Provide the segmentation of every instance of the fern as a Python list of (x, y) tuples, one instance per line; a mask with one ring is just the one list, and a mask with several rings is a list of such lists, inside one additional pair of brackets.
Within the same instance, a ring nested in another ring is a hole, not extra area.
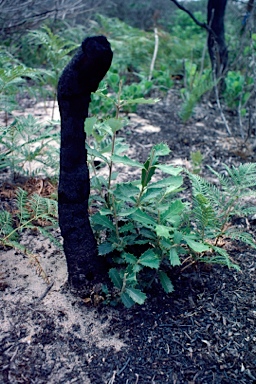
[(32, 194), (30, 197), (27, 192), (20, 188), (18, 188), (16, 192), (16, 199), (15, 197), (16, 208), (13, 215), (9, 212), (5, 210), (0, 210), (0, 245), (16, 249), (27, 255), (35, 266), (38, 273), (47, 281), (47, 276), (41, 265), (37, 256), (30, 250), (29, 250), (19, 242), (19, 237), (25, 229), (37, 228), (44, 236), (49, 238), (57, 247), (61, 248), (61, 244), (50, 231), (58, 226), (57, 215), (57, 202), (48, 198), (42, 197), (37, 194)]
[(210, 229), (213, 228), (215, 229), (218, 228), (217, 224), (217, 220), (215, 212), (208, 198), (205, 196), (201, 194), (197, 194), (193, 199), (193, 215), (195, 219), (197, 228), (199, 231), (201, 240), (203, 241), (205, 240), (205, 236), (210, 237), (208, 236), (212, 237), (212, 235), (210, 235)]
[(19, 220), (19, 225), (22, 225), (27, 222), (30, 218), (30, 214), (27, 207), (27, 202), (28, 194), (26, 191), (19, 187), (16, 192), (16, 197), (15, 201), (17, 206), (17, 216)]
[(256, 249), (256, 244), (255, 240), (251, 234), (247, 232), (245, 232), (234, 230), (228, 230), (226, 234), (228, 236), (232, 239), (234, 240), (238, 240), (246, 244), (255, 249)]
[(193, 112), (194, 108), (196, 104), (201, 98), (205, 93), (211, 90), (213, 86), (211, 76), (211, 70), (206, 70), (202, 73), (198, 72), (196, 64), (191, 63), (190, 61), (186, 61), (185, 65), (185, 69), (186, 81), (187, 82), (186, 87), (181, 90), (181, 93), (184, 101), (181, 108), (180, 115), (181, 119), (185, 122), (190, 118)]
[(240, 267), (231, 260), (229, 255), (227, 251), (221, 247), (213, 246), (212, 248), (215, 253), (213, 255), (209, 256), (204, 256), (199, 259), (200, 262), (204, 262), (210, 264), (218, 264), (227, 266), (229, 268), (233, 268), (239, 271), (240, 269)]
[(256, 182), (255, 178), (256, 174), (256, 163), (244, 163), (246, 164), (242, 164), (238, 167), (231, 166), (233, 167), (231, 168), (226, 165), (224, 165), (224, 166), (228, 173), (234, 185), (235, 186), (240, 189), (243, 190), (247, 188), (255, 187), (256, 186)]
[[(40, 163), (44, 165), (41, 170), (41, 174), (54, 173), (58, 171), (59, 156), (57, 152), (59, 140), (59, 132), (53, 133), (53, 125), (48, 123), (46, 126), (37, 119), (30, 115), (14, 119), (12, 124), (4, 129), (0, 133), (0, 143), (1, 147), (0, 162), (0, 168), (10, 168), (13, 174), (15, 173), (32, 175), (40, 170), (33, 171), (38, 163)], [(56, 145), (51, 145), (52, 142)]]
[(57, 216), (57, 202), (48, 198), (46, 198), (42, 197), (37, 194), (33, 194), (30, 199), (29, 201), (29, 205), (32, 211), (31, 215), (32, 214), (35, 220), (39, 220), (40, 219), (42, 220), (51, 222), (53, 224), (57, 224), (56, 218)]
[(11, 213), (5, 210), (1, 210), (3, 211), (0, 211), (0, 238), (7, 235), (12, 231), (13, 231), (13, 222)]
[[(245, 217), (256, 212), (256, 206), (250, 206), (248, 202), (255, 196), (256, 178), (256, 164), (252, 163), (243, 164), (238, 167), (231, 167), (225, 166), (227, 175), (220, 174), (211, 168), (210, 169), (217, 177), (219, 181), (219, 186), (215, 186), (199, 176), (187, 172), (192, 183), (193, 202), (192, 215), (192, 220), (194, 220), (195, 230), (199, 235), (201, 239), (206, 238), (213, 239), (216, 246), (221, 237), (227, 237), (241, 241), (255, 248), (255, 240), (253, 236), (249, 234), (238, 230), (232, 226), (228, 225), (232, 216), (236, 215), (241, 217)], [(219, 247), (215, 249), (223, 258), (227, 254), (223, 253)], [(223, 263), (226, 261), (223, 259)]]
[(210, 183), (205, 179), (198, 175), (188, 172), (189, 177), (192, 183), (193, 196), (197, 195), (198, 194), (206, 197), (209, 201), (213, 209), (219, 207), (219, 205), (223, 203), (222, 198), (223, 200), (223, 197), (221, 193), (221, 190), (216, 186)]

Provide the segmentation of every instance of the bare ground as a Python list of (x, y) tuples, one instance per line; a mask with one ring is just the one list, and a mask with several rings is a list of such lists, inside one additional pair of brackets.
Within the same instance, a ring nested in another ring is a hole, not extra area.
[[(202, 384), (256, 384), (256, 279), (255, 270), (256, 262), (255, 251), (236, 243), (230, 245), (230, 255), (241, 266), (242, 272), (236, 272), (220, 266), (188, 268), (182, 272), (179, 268), (173, 269), (174, 294), (167, 295), (155, 285), (148, 293), (148, 300), (145, 305), (127, 310), (121, 306), (115, 308), (103, 305), (92, 306), (87, 298), (75, 298), (65, 287), (67, 276), (64, 254), (37, 233), (24, 234), (22, 242), (32, 249), (39, 259), (49, 279), (48, 284), (36, 274), (36, 268), (25, 255), (19, 252), (0, 250), (1, 286), (0, 316), (1, 320), (0, 349), (0, 382), (8, 384), (24, 383), (133, 384), (143, 383)], [(131, 145), (132, 154), (139, 160), (145, 160), (152, 145), (165, 140), (172, 150), (170, 160), (175, 164), (191, 167), (190, 154), (199, 149), (203, 155), (202, 174), (210, 177), (206, 164), (220, 171), (224, 168), (221, 164), (236, 165), (246, 161), (255, 161), (255, 130), (244, 146), (239, 137), (238, 117), (225, 110), (228, 122), (235, 138), (229, 136), (216, 108), (207, 101), (197, 107), (194, 115), (187, 124), (183, 124), (178, 117), (180, 101), (176, 91), (170, 91), (162, 101), (154, 106), (140, 108), (137, 115), (130, 115), (130, 124), (122, 133)], [(255, 232), (255, 218), (248, 218), (245, 225), (248, 231)]]

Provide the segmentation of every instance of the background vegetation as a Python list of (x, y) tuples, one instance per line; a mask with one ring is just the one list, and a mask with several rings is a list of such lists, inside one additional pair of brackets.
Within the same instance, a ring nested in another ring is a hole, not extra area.
[[(93, 174), (91, 204), (97, 211), (92, 217), (93, 227), (98, 238), (100, 255), (112, 257), (110, 276), (125, 306), (145, 302), (144, 288), (157, 278), (166, 292), (173, 291), (172, 283), (168, 275), (168, 268), (187, 262), (192, 263), (200, 261), (223, 264), (237, 268), (219, 245), (219, 239), (224, 236), (239, 239), (255, 247), (255, 239), (238, 231), (227, 232), (228, 222), (232, 215), (253, 213), (256, 209), (247, 205), (245, 197), (255, 196), (255, 163), (242, 166), (236, 170), (227, 168), (227, 178), (219, 177), (219, 187), (214, 186), (192, 173), (188, 175), (193, 186), (192, 204), (183, 204), (180, 193), (183, 183), (182, 170), (163, 164), (159, 165), (161, 158), (168, 155), (170, 149), (163, 143), (155, 146), (149, 154), (146, 163), (129, 159), (126, 154), (127, 145), (116, 137), (116, 132), (126, 126), (125, 114), (136, 111), (138, 103), (156, 103), (156, 97), (163, 96), (170, 88), (175, 87), (179, 90), (182, 100), (179, 117), (185, 122), (192, 116), (195, 105), (203, 97), (213, 97), (214, 82), (212, 78), (210, 62), (206, 50), (206, 31), (195, 25), (185, 12), (177, 10), (172, 2), (162, 0), (157, 3), (150, 1), (112, 1), (109, 6), (100, 2), (86, 2), (86, 9), (80, 6), (80, 2), (61, 2), (60, 11), (46, 2), (34, 3), (29, 12), (27, 7), (21, 9), (21, 17), (12, 19), (11, 25), (3, 17), (1, 27), (2, 39), (0, 50), (0, 102), (1, 116), (0, 139), (0, 170), (10, 170), (13, 181), (17, 175), (48, 177), (55, 181), (58, 176), (58, 154), (59, 136), (58, 123), (53, 118), (45, 125), (32, 115), (17, 116), (13, 111), (22, 110), (22, 101), (25, 97), (32, 104), (43, 101), (51, 100), (54, 111), (58, 78), (76, 48), (87, 35), (104, 34), (109, 40), (114, 51), (113, 63), (99, 90), (94, 94), (90, 109), (91, 117), (86, 123), (88, 153)], [(227, 107), (239, 116), (241, 137), (244, 141), (255, 134), (254, 118), (255, 110), (255, 62), (256, 34), (253, 28), (254, 14), (245, 28), (243, 22), (245, 12), (243, 2), (229, 2), (226, 20), (226, 32), (230, 61), (223, 94), (219, 96), (218, 102)], [(2, 209), (0, 217), (1, 225), (0, 239), (2, 246), (19, 247), (19, 236), (25, 228), (40, 227), (44, 233), (56, 225), (56, 194), (42, 201), (38, 195), (28, 196), (23, 190), (17, 190), (16, 210)], [(114, 181), (116, 176), (112, 171), (113, 163), (122, 163), (129, 166), (138, 167), (141, 171), (140, 179), (119, 184)], [(206, 20), (206, 0), (185, 3), (200, 21)], [(105, 178), (98, 175), (95, 166), (96, 158), (110, 170)], [(158, 169), (162, 172), (161, 180), (155, 183), (150, 179)], [(4, 15), (16, 10), (3, 2)], [(137, 245), (140, 251), (131, 249), (131, 244)], [(245, 129), (244, 119), (251, 120)], [(156, 32), (159, 44), (156, 51)], [(35, 17), (35, 11), (39, 11), (40, 17)], [(152, 60), (155, 51), (157, 60)]]

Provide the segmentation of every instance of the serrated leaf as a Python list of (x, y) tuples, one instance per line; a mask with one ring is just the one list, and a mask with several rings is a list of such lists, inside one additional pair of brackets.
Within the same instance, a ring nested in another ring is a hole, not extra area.
[[(134, 226), (131, 222), (127, 222), (129, 223), (122, 225), (119, 229), (119, 233), (134, 232), (135, 232)], [(127, 238), (127, 235), (126, 236)]]
[(118, 217), (128, 217), (132, 215), (133, 213), (137, 211), (137, 208), (127, 208), (129, 209), (125, 209), (121, 211), (118, 211)]
[(93, 157), (97, 157), (101, 159), (108, 164), (109, 162), (109, 161), (102, 153), (86, 144), (87, 154)]
[(109, 220), (107, 216), (102, 216), (98, 211), (95, 215), (91, 216), (91, 219), (94, 225), (96, 224), (100, 225), (104, 228), (107, 228), (111, 230), (115, 231), (115, 227), (113, 223)]
[(98, 254), (101, 255), (105, 255), (112, 252), (113, 250), (112, 243), (106, 242), (103, 243), (98, 245)]
[(157, 236), (166, 238), (168, 239), (170, 235), (169, 230), (169, 228), (163, 225), (156, 225), (155, 229)]
[(170, 153), (170, 149), (166, 143), (161, 143), (154, 145), (152, 149), (155, 153), (156, 156), (165, 156), (169, 154)]
[(170, 191), (174, 190), (180, 187), (183, 183), (183, 178), (180, 176), (171, 176), (150, 184), (150, 188), (166, 188), (170, 189)]
[(120, 296), (122, 301), (126, 308), (128, 308), (128, 309), (132, 307), (135, 303), (135, 301), (133, 301), (131, 297), (125, 292), (123, 292)]
[(135, 202), (135, 197), (140, 191), (140, 189), (136, 186), (131, 183), (122, 183), (124, 184), (119, 184), (117, 185), (115, 190), (114, 191), (114, 195), (115, 195), (117, 199), (122, 199), (120, 200), (126, 201)]
[(114, 163), (121, 163), (130, 166), (139, 168), (143, 168), (143, 164), (142, 164), (135, 160), (133, 160), (126, 156), (112, 155), (112, 157), (111, 158)]
[(168, 219), (181, 214), (185, 208), (186, 207), (184, 203), (183, 204), (180, 200), (176, 200), (170, 205), (168, 209), (164, 211), (161, 215), (161, 221), (168, 220)]
[(131, 216), (132, 220), (136, 221), (142, 224), (147, 227), (150, 226), (155, 226), (156, 223), (155, 222), (148, 214), (144, 212), (139, 209), (137, 209)]
[(198, 242), (194, 240), (187, 236), (183, 236), (183, 238), (186, 242), (189, 247), (194, 251), (198, 253), (200, 253), (208, 251), (211, 249), (210, 246), (207, 245), (203, 243)]
[(142, 254), (137, 262), (144, 266), (155, 269), (158, 269), (160, 264), (160, 261), (158, 255), (151, 249), (149, 249)]
[(127, 263), (132, 264), (136, 264), (138, 260), (134, 255), (129, 253), (123, 252), (121, 255), (121, 256)]
[(174, 291), (174, 288), (172, 283), (170, 279), (165, 272), (161, 271), (159, 271), (159, 279), (163, 288), (166, 293), (170, 293)]
[(163, 172), (174, 176), (178, 176), (183, 170), (183, 168), (181, 167), (177, 167), (170, 164), (171, 165), (165, 164), (158, 164), (155, 166)]
[(112, 118), (110, 118), (106, 120), (105, 123), (107, 125), (111, 128), (112, 133), (115, 133), (123, 127), (123, 121), (120, 119)]
[(169, 259), (170, 263), (172, 266), (176, 266), (181, 265), (181, 262), (177, 251), (176, 248), (171, 248), (169, 251)]
[(117, 269), (115, 268), (111, 268), (108, 273), (111, 280), (115, 287), (116, 287), (121, 290), (123, 285), (123, 282)]
[(175, 244), (180, 244), (183, 238), (183, 234), (181, 232), (175, 231), (174, 232), (173, 240)]
[(139, 304), (142, 305), (145, 301), (147, 296), (146, 295), (146, 294), (141, 291), (141, 290), (133, 288), (126, 288), (125, 292), (127, 293), (134, 302)]
[(141, 201), (145, 202), (154, 199), (154, 200), (158, 197), (162, 196), (162, 192), (163, 192), (162, 188), (155, 188), (151, 189), (150, 187), (146, 189), (141, 198)]
[(149, 169), (148, 168), (149, 160), (144, 164), (145, 168), (142, 169), (141, 178), (141, 185), (144, 187), (146, 187), (150, 181), (155, 172), (155, 168), (156, 169), (154, 166)]
[(94, 126), (97, 121), (97, 118), (95, 117), (90, 117), (86, 118), (84, 126), (85, 133), (89, 136), (92, 134)]

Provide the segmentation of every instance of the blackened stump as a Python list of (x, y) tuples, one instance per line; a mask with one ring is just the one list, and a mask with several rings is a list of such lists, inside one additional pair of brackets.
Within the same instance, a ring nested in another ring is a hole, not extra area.
[(91, 92), (96, 91), (100, 82), (107, 72), (111, 64), (113, 54), (109, 43), (104, 36), (96, 36), (85, 39), (73, 58), (63, 71), (58, 84), (58, 101), (61, 119), (60, 173), (58, 195), (59, 217), (59, 223), (64, 243), (64, 250), (67, 261), (68, 273), (68, 282), (71, 287), (79, 290), (89, 281), (94, 280), (103, 274), (103, 264), (98, 256), (96, 242), (90, 225), (88, 211), (88, 202), (90, 190), (89, 172), (87, 165), (87, 155), (85, 147), (85, 140), (84, 123), (88, 114)]

